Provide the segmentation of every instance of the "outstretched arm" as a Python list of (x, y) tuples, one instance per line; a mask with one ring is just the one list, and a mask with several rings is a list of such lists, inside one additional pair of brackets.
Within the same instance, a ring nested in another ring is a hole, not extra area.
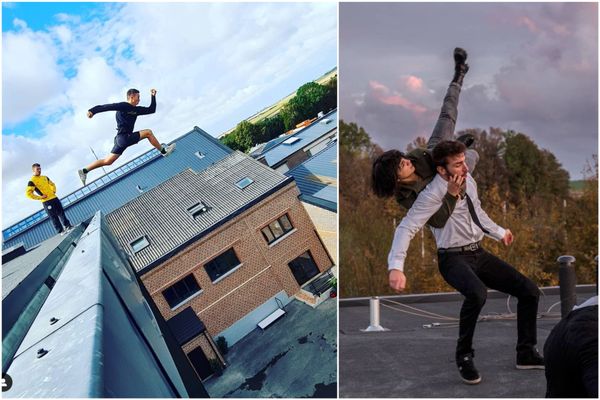
[(494, 222), (481, 207), (481, 202), (478, 196), (477, 189), (477, 185), (473, 177), (469, 174), (467, 179), (468, 179), (467, 185), (471, 184), (474, 187), (473, 191), (468, 190), (469, 196), (472, 200), (475, 212), (482, 225), (489, 233), (486, 235), (498, 241), (503, 241), (505, 245), (512, 243), (513, 237), (511, 232), (501, 227)]
[(145, 115), (154, 113), (156, 109), (156, 93), (157, 93), (155, 89), (151, 89), (151, 103), (149, 107), (137, 106), (135, 108), (138, 115)]
[(130, 103), (124, 102), (116, 103), (102, 105), (98, 105), (88, 110), (87, 114), (88, 118), (92, 118), (95, 114), (108, 111), (128, 111), (131, 107)]

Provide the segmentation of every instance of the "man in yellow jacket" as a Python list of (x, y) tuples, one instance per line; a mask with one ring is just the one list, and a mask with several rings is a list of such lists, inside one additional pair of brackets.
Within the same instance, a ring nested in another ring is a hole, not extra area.
[(30, 199), (42, 201), (43, 206), (51, 220), (57, 232), (62, 235), (69, 231), (72, 227), (66, 216), (60, 200), (56, 195), (56, 185), (46, 176), (41, 175), (41, 165), (35, 162), (32, 166), (33, 175), (28, 183), (26, 194)]

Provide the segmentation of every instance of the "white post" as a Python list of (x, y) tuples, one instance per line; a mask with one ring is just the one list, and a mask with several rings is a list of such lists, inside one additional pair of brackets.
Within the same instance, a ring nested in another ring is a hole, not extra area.
[(389, 329), (383, 328), (380, 324), (380, 308), (379, 297), (375, 296), (370, 299), (370, 325), (365, 329), (361, 329), (362, 332), (376, 332), (389, 331)]

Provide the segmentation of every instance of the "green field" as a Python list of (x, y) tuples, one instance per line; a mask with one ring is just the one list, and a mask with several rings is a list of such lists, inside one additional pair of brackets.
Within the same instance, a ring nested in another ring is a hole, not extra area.
[[(296, 92), (293, 92), (276, 103), (268, 107), (245, 119), (246, 120), (254, 124), (266, 118), (271, 117), (277, 114), (282, 107), (291, 99), (296, 95)], [(324, 84), (328, 81), (333, 77), (337, 75), (337, 67), (335, 67), (320, 77), (313, 81), (320, 84)], [(228, 134), (235, 129), (235, 126), (218, 136), (219, 139)]]

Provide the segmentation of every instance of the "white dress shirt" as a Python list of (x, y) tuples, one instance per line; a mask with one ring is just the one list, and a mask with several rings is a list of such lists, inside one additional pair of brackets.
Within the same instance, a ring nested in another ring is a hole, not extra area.
[[(440, 207), (449, 183), (438, 174), (419, 194), (413, 205), (396, 229), (391, 249), (388, 258), (388, 270), (395, 269), (403, 271), (407, 251), (411, 240), (418, 231), (425, 225), (428, 220)], [(438, 248), (447, 248), (463, 246), (480, 241), (485, 234), (473, 220), (469, 211), (466, 199), (459, 199), (453, 212), (443, 228), (431, 228)], [(481, 203), (478, 197), (476, 183), (471, 175), (467, 173), (466, 182), (466, 192), (472, 201), (477, 216), (482, 226), (489, 232), (488, 236), (496, 240), (501, 240), (505, 234), (505, 230), (493, 222), (481, 207)]]

